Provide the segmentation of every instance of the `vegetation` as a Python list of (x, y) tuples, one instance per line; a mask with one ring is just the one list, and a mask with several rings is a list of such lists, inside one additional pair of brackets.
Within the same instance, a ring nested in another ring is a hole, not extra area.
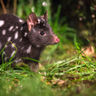
[[(17, 15), (25, 19), (31, 11), (33, 11), (39, 16), (45, 12), (47, 9), (48, 13), (48, 21), (52, 27), (53, 31), (57, 34), (60, 39), (60, 43), (59, 44), (46, 47), (46, 48), (42, 54), (40, 61), (40, 69), (38, 73), (35, 73), (31, 72), (27, 66), (23, 67), (19, 67), (18, 69), (13, 69), (9, 66), (12, 62), (12, 58), (10, 58), (9, 62), (2, 62), (2, 65), (0, 65), (0, 96), (95, 96), (96, 94), (96, 90), (95, 92), (96, 86), (96, 62), (95, 58), (87, 56), (84, 52), (81, 47), (82, 43), (78, 38), (76, 34), (78, 32), (78, 28), (72, 27), (71, 28), (67, 22), (66, 22), (68, 18), (66, 16), (60, 19), (61, 7), (63, 6), (58, 6), (58, 9), (52, 17), (51, 12), (51, 2), (48, 0), (36, 0), (36, 3), (32, 0), (18, 0), (17, 9)], [(83, 15), (83, 13), (79, 15)], [(92, 22), (90, 25), (93, 24)], [(0, 54), (2, 53), (1, 51)]]

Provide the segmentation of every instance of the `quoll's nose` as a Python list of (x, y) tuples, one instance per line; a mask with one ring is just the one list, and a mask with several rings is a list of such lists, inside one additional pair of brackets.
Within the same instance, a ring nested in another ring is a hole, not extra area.
[(60, 40), (57, 36), (56, 39), (57, 44)]
[(60, 39), (55, 35), (54, 36), (54, 43), (59, 43)]

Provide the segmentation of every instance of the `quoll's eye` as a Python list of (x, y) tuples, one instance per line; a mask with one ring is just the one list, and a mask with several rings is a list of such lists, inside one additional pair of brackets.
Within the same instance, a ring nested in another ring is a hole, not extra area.
[(41, 31), (40, 34), (43, 35), (46, 33), (43, 31)]

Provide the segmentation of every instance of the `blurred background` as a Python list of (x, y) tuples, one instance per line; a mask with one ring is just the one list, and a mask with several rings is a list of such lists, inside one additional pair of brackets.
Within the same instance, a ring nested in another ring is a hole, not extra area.
[[(58, 35), (60, 39), (62, 44), (67, 43), (74, 43), (74, 38), (76, 38), (80, 44), (80, 48), (83, 47), (85, 48), (87, 45), (87, 49), (93, 48), (94, 50), (93, 45), (94, 47), (96, 46), (95, 42), (96, 42), (95, 38), (96, 34), (96, 15), (96, 1), (94, 0), (72, 0), (68, 1), (62, 0), (26, 0), (1, 0), (0, 10), (0, 14), (5, 13), (10, 13), (15, 14), (24, 19), (28, 18), (27, 17), (32, 11), (36, 13), (38, 17), (39, 16), (42, 15), (47, 9), (48, 13), (48, 20), (53, 29), (54, 32)], [(73, 36), (77, 36), (77, 38), (75, 37)], [(4, 4), (1, 3), (3, 2)]]
[[(54, 95), (58, 94), (58, 96), (64, 96), (64, 94), (67, 96), (74, 96), (78, 94), (82, 95), (83, 96), (92, 96), (92, 94), (88, 94), (92, 91), (96, 95), (95, 89), (94, 85), (96, 85), (96, 78), (95, 80), (96, 74), (96, 61), (95, 63), (96, 56), (95, 52), (96, 48), (96, 0), (0, 0), (0, 15), (3, 14), (9, 13), (10, 14), (14, 14), (21, 18), (25, 20), (31, 12), (35, 12), (37, 16), (39, 16), (43, 14), (47, 11), (48, 11), (48, 21), (52, 28), (54, 32), (60, 39), (60, 43), (56, 45), (48, 46), (44, 51), (41, 56), (40, 63), (40, 70), (39, 72), (43, 75), (39, 75), (43, 78), (43, 81), (46, 80), (44, 84), (48, 86), (49, 86), (50, 84), (51, 88), (45, 88), (45, 93), (43, 93), (40, 89), (41, 95), (42, 96), (49, 96), (49, 94)], [(25, 89), (19, 93), (18, 89), (16, 89), (17, 95), (22, 93), (24, 94), (30, 94), (28, 95), (31, 96), (31, 90), (29, 89), (33, 88), (35, 96), (38, 96), (39, 92), (35, 93), (39, 88), (39, 83), (41, 84), (41, 82), (35, 81), (34, 80), (31, 82), (28, 78), (29, 82), (29, 85), (27, 86), (25, 81), (24, 80)], [(28, 72), (26, 76), (21, 77), (21, 72), (20, 75), (18, 75), (16, 80), (12, 80), (15, 82), (21, 82), (21, 78), (25, 77), (29, 78), (29, 74)], [(36, 83), (37, 88), (34, 89), (31, 85), (32, 82)], [(14, 71), (14, 76), (11, 74), (13, 77), (17, 75), (15, 73)], [(24, 93), (24, 92), (28, 87), (28, 89), (29, 90)], [(50, 93), (49, 89), (51, 90), (52, 87), (52, 93)], [(7, 89), (1, 90), (5, 91), (4, 90), (8, 91), (8, 90)], [(3, 88), (3, 84), (2, 82), (2, 87), (0, 88)], [(15, 84), (20, 87), (17, 83)], [(8, 77), (10, 76), (7, 73)], [(13, 87), (14, 83), (13, 85), (10, 87)], [(8, 94), (11, 96), (9, 92)], [(40, 86), (41, 89), (41, 85)], [(11, 90), (12, 88), (9, 91)]]

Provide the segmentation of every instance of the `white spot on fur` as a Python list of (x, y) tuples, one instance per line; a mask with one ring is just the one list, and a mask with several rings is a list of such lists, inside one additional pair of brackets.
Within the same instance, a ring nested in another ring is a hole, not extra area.
[(20, 38), (19, 42), (22, 42), (22, 38)]
[(9, 31), (13, 31), (12, 30), (14, 26), (10, 26)]
[(33, 28), (32, 31), (35, 32), (37, 31)]
[(0, 41), (0, 50), (2, 47), (2, 43)]
[(14, 39), (17, 39), (18, 37), (18, 30), (15, 34)]
[(11, 55), (11, 58), (15, 53), (16, 51), (14, 50)]
[(4, 24), (4, 20), (0, 20), (0, 26), (1, 28)]
[(31, 46), (32, 48), (31, 44), (26, 51), (28, 53), (32, 52), (31, 51)]
[(38, 19), (38, 23), (40, 23), (40, 21), (42, 20)]
[(16, 26), (16, 29), (18, 29), (18, 26)]
[(5, 35), (6, 34), (6, 30), (2, 30), (2, 35)]
[(8, 37), (7, 41), (10, 41), (12, 38), (13, 37)]
[(25, 38), (26, 37), (28, 33), (26, 31), (24, 34)]
[(20, 29), (22, 32), (23, 28), (23, 27), (21, 27)]
[(23, 20), (19, 19), (19, 22), (23, 23)]
[(13, 30), (14, 32), (17, 28), (18, 30), (18, 26), (15, 26)]

